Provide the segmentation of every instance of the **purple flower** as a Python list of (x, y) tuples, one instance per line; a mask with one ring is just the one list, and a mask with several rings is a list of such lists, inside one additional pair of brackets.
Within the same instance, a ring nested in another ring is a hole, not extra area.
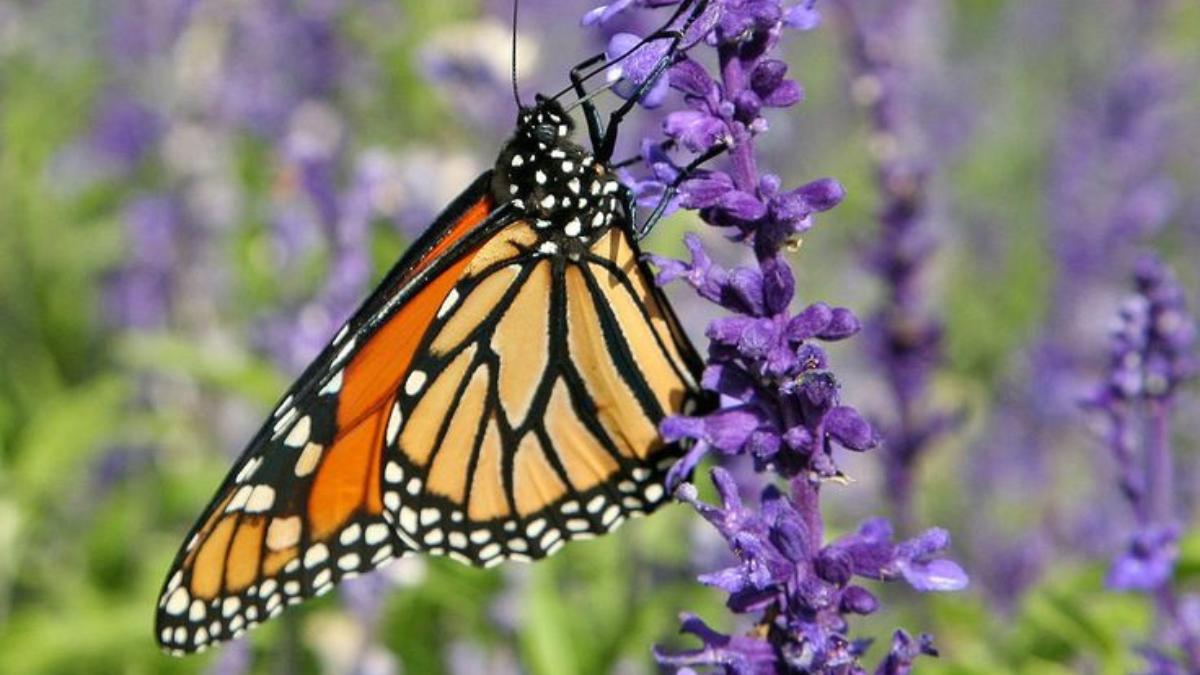
[[(738, 613), (759, 612), (761, 617), (754, 633), (764, 638), (732, 637), (718, 633), (693, 616), (684, 616), (683, 631), (701, 637), (703, 648), (679, 654), (655, 653), (661, 664), (676, 666), (721, 665), (729, 672), (793, 672), (780, 667), (797, 667), (799, 672), (824, 672), (835, 667), (855, 664), (866, 644), (851, 642), (845, 634), (847, 615), (873, 614), (880, 605), (872, 593), (854, 582), (854, 577), (908, 580), (917, 590), (956, 590), (966, 585), (966, 575), (952, 562), (934, 557), (950, 543), (942, 530), (931, 530), (908, 542), (892, 543), (890, 526), (880, 518), (866, 521), (858, 531), (822, 546), (818, 529), (790, 498), (772, 486), (762, 491), (760, 508), (746, 507), (730, 474), (717, 467), (711, 474), (722, 504), (719, 508), (697, 500), (695, 487), (685, 483), (676, 493), (723, 534), (739, 562), (735, 566), (699, 577), (701, 582), (729, 593), (728, 607)], [(882, 672), (894, 672), (918, 653), (934, 653), (927, 637), (916, 643), (900, 632)]]
[(229, 69), (221, 82), (220, 103), (225, 115), (238, 124), (266, 137), (275, 137), (283, 133), (293, 110), (307, 100), (329, 97), (345, 72), (343, 50), (334, 33), (337, 17), (337, 3), (311, 3), (300, 9), (283, 0), (266, 0), (249, 6), (238, 14), (231, 29), (230, 48), (238, 54), (236, 66)]
[(862, 98), (874, 138), (896, 139), (902, 150), (875, 154), (875, 182), (882, 203), (876, 218), (879, 226), (877, 242), (868, 255), (868, 263), (883, 284), (886, 295), (880, 307), (866, 322), (866, 345), (870, 356), (886, 381), (891, 396), (886, 407), (895, 413), (883, 421), (885, 483), (897, 520), (907, 529), (911, 520), (913, 475), (925, 451), (957, 422), (958, 415), (930, 408), (928, 386), (942, 358), (942, 322), (931, 311), (924, 280), (937, 243), (930, 231), (926, 210), (932, 153), (912, 141), (918, 134), (913, 121), (919, 117), (912, 75), (903, 71), (904, 51), (911, 48), (903, 34), (915, 5), (910, 2), (890, 2), (871, 9), (866, 3), (847, 1), (835, 4), (845, 33), (845, 48), (855, 81), (876, 83), (874, 95)]
[[(696, 236), (685, 237), (690, 261), (650, 257), (659, 269), (658, 283), (684, 280), (704, 298), (730, 313), (708, 323), (709, 355), (701, 386), (720, 397), (721, 407), (704, 415), (669, 417), (659, 427), (666, 441), (692, 440), (691, 450), (669, 473), (678, 498), (690, 504), (724, 536), (738, 563), (699, 577), (701, 583), (726, 591), (730, 611), (755, 616), (755, 630), (745, 636), (723, 635), (692, 615), (683, 615), (683, 630), (701, 639), (700, 649), (674, 654), (656, 650), (657, 661), (687, 674), (704, 665), (730, 673), (865, 673), (858, 663), (868, 644), (850, 638), (849, 617), (876, 612), (879, 600), (855, 579), (905, 580), (919, 590), (956, 590), (966, 585), (966, 574), (955, 564), (938, 556), (949, 544), (948, 534), (935, 528), (907, 542), (892, 543), (890, 525), (881, 519), (868, 520), (856, 533), (825, 542), (818, 494), (824, 482), (844, 480), (836, 458), (840, 450), (867, 451), (879, 443), (876, 431), (853, 407), (844, 404), (822, 343), (850, 338), (861, 329), (852, 311), (817, 302), (792, 312), (796, 282), (782, 250), (813, 226), (814, 215), (838, 205), (845, 193), (837, 182), (827, 178), (785, 190), (779, 177), (758, 171), (755, 138), (769, 128), (762, 114), (766, 108), (791, 106), (802, 98), (801, 86), (788, 78), (788, 66), (771, 55), (786, 27), (810, 27), (817, 22), (811, 3), (786, 11), (777, 0), (711, 0), (692, 26), (705, 31), (684, 39), (682, 50), (668, 55), (644, 46), (617, 73), (634, 84), (645, 81), (660, 58), (671, 58), (666, 80), (682, 97), (683, 109), (670, 110), (663, 122), (664, 141), (643, 143), (642, 155), (651, 174), (633, 181), (638, 198), (667, 195), (678, 185), (677, 206), (698, 211), (701, 219), (751, 248), (757, 265), (730, 269), (715, 264)], [(769, 471), (789, 481), (788, 493), (773, 486), (762, 491), (757, 505), (746, 505), (731, 474), (718, 466), (712, 474), (722, 505), (701, 503), (687, 479), (700, 459), (712, 453), (727, 458), (748, 455), (757, 471)], [(927, 640), (915, 641), (898, 637), (880, 672), (906, 672), (915, 655), (933, 652)], [(699, 155), (725, 151), (729, 169), (703, 168), (684, 176), (671, 152)], [(702, 44), (716, 49), (719, 79), (685, 52)], [(646, 3), (626, 2), (599, 8), (584, 19), (594, 24)], [(623, 35), (609, 54), (627, 51), (638, 39)]]
[(894, 633), (889, 655), (877, 670), (875, 675), (907, 675), (913, 671), (912, 665), (915, 659), (921, 655), (937, 656), (938, 652), (933, 646), (931, 637), (927, 635), (922, 635), (915, 639), (904, 631), (899, 630)]
[[(1175, 493), (1170, 417), (1177, 389), (1196, 375), (1195, 347), (1197, 323), (1188, 311), (1185, 294), (1168, 267), (1155, 256), (1145, 255), (1136, 262), (1134, 277), (1137, 294), (1124, 304), (1112, 335), (1107, 379), (1087, 404), (1105, 414), (1109, 423), (1108, 444), (1118, 467), (1120, 487), (1133, 513), (1136, 524), (1125, 549), (1113, 559), (1106, 582), (1110, 588), (1149, 593), (1163, 621), (1178, 628), (1172, 634), (1159, 637), (1163, 648), (1178, 650), (1183, 659), (1174, 663), (1190, 672), (1200, 668), (1200, 626), (1185, 620), (1182, 603), (1171, 586), (1179, 553), (1178, 499)], [(1156, 645), (1149, 650), (1154, 672), (1171, 672), (1164, 665), (1171, 662)]]
[(144, 330), (164, 327), (169, 316), (180, 238), (186, 225), (182, 208), (172, 195), (157, 194), (137, 197), (126, 206), (123, 216), (127, 234), (129, 255), (125, 264), (110, 275), (105, 288), (105, 318), (111, 325)]
[(130, 170), (153, 149), (161, 132), (161, 122), (156, 113), (124, 93), (113, 90), (102, 97), (93, 116), (91, 145), (94, 152), (122, 172)]
[(1163, 586), (1170, 581), (1178, 555), (1178, 527), (1151, 526), (1135, 533), (1127, 549), (1115, 558), (1106, 579), (1106, 585), (1111, 588), (1121, 590), (1152, 591)]
[[(618, 33), (611, 37), (605, 52), (606, 57), (609, 62), (625, 57), (619, 64), (608, 69), (606, 76), (609, 81), (616, 83), (614, 91), (623, 98), (629, 98), (634, 94), (636, 89), (654, 75), (653, 71), (655, 67), (665, 56), (668, 45), (661, 41), (652, 42), (640, 48), (635, 49), (640, 41), (638, 36), (628, 33)], [(647, 108), (654, 108), (662, 104), (668, 90), (667, 78), (657, 77), (652, 85), (642, 96), (639, 102)]]

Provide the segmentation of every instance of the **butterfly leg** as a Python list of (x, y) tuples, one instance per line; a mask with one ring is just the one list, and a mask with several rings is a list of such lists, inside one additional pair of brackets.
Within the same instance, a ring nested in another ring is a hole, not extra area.
[(573, 88), (581, 102), (589, 132), (590, 141), (593, 148), (600, 147), (605, 135), (603, 126), (597, 109), (590, 99), (590, 95), (584, 86), (586, 79), (595, 74), (583, 75), (584, 71), (592, 66), (605, 60), (605, 53), (599, 53), (578, 64), (570, 70), (569, 75)]
[[(707, 8), (708, 0), (697, 0), (684, 23), (678, 29), (662, 29), (642, 40), (630, 53), (651, 41), (661, 39), (671, 39), (670, 44), (665, 55), (626, 101), (610, 114), (608, 124), (602, 141), (594, 150), (599, 161), (606, 162), (610, 160), (615, 150), (617, 132), (621, 122), (674, 62), (680, 45), (689, 30)], [(683, 2), (665, 25), (669, 26), (677, 21), (687, 9), (690, 3)]]
[[(727, 148), (723, 143), (719, 143), (695, 158), (679, 171), (675, 178), (665, 186), (663, 194), (646, 220), (636, 227), (636, 235), (639, 240), (644, 239), (663, 216), (667, 207), (684, 181), (691, 177), (700, 166), (724, 152)], [(632, 219), (631, 211), (631, 222), (637, 222)]]

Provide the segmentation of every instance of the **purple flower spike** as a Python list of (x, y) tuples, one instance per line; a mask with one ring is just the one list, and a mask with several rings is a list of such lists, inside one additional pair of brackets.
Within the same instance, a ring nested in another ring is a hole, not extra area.
[[(727, 592), (730, 612), (753, 615), (754, 629), (741, 637), (720, 634), (692, 615), (683, 615), (683, 630), (702, 641), (699, 649), (673, 654), (655, 650), (658, 662), (679, 672), (867, 674), (860, 662), (868, 643), (851, 639), (849, 618), (877, 612), (880, 600), (857, 580), (905, 580), (920, 591), (943, 591), (964, 588), (968, 578), (959, 566), (938, 556), (950, 543), (945, 531), (933, 529), (908, 542), (892, 542), (890, 525), (881, 519), (868, 521), (858, 533), (827, 543), (824, 539), (818, 492), (827, 481), (845, 481), (837, 461), (842, 450), (866, 451), (879, 444), (879, 432), (854, 408), (841, 401), (839, 380), (831, 371), (823, 343), (847, 339), (860, 331), (861, 323), (850, 310), (816, 302), (793, 312), (797, 281), (782, 251), (815, 224), (815, 215), (836, 206), (846, 194), (840, 184), (828, 177), (786, 189), (778, 175), (758, 172), (755, 139), (768, 129), (763, 110), (791, 106), (802, 100), (802, 87), (788, 77), (788, 64), (772, 56), (785, 28), (811, 28), (819, 21), (810, 1), (785, 10), (779, 0), (709, 0), (705, 16), (695, 23), (712, 31), (683, 40), (684, 50), (713, 47), (719, 67), (713, 72), (684, 53), (674, 54), (665, 81), (682, 96), (682, 107), (666, 114), (662, 129), (665, 139), (642, 142), (649, 177), (628, 176), (638, 196), (665, 194), (667, 183), (678, 184), (678, 207), (699, 212), (701, 219), (751, 248), (757, 265), (730, 269), (715, 264), (696, 235), (685, 235), (690, 261), (649, 256), (659, 270), (657, 282), (683, 281), (728, 314), (713, 318), (708, 325), (709, 356), (700, 386), (720, 397), (721, 408), (700, 416), (675, 416), (661, 422), (660, 431), (667, 441), (692, 441), (692, 447), (668, 474), (677, 498), (689, 504), (722, 534), (738, 563), (698, 577), (701, 583)], [(709, 454), (722, 461), (746, 456), (758, 472), (771, 472), (789, 482), (788, 493), (772, 487), (760, 491), (757, 505), (745, 501), (733, 474), (719, 467), (711, 472), (722, 505), (703, 504), (687, 479), (697, 464)], [(878, 673), (906, 673), (915, 656), (934, 653), (927, 639), (915, 640), (900, 632)], [(715, 149), (725, 152), (727, 168), (704, 167), (680, 178), (680, 166), (668, 154), (703, 154)], [(593, 10), (584, 23), (601, 23), (619, 12), (672, 2), (628, 0)], [(631, 55), (620, 71), (632, 81), (647, 77), (654, 64)], [(625, 36), (613, 41), (609, 56), (636, 45), (636, 38)]]
[[(1145, 650), (1156, 672), (1200, 672), (1200, 623), (1185, 615), (1189, 604), (1178, 596), (1172, 585), (1178, 555), (1180, 532), (1170, 427), (1171, 413), (1178, 388), (1197, 375), (1195, 356), (1196, 322), (1188, 310), (1185, 294), (1169, 268), (1156, 256), (1144, 255), (1136, 262), (1133, 276), (1136, 294), (1123, 305), (1112, 336), (1107, 377), (1086, 405), (1103, 413), (1109, 422), (1109, 446), (1119, 471), (1119, 484), (1137, 523), (1125, 549), (1115, 556), (1105, 581), (1109, 588), (1147, 593), (1154, 599), (1161, 621), (1178, 629)], [(1178, 652), (1179, 657), (1167, 656), (1167, 652)]]

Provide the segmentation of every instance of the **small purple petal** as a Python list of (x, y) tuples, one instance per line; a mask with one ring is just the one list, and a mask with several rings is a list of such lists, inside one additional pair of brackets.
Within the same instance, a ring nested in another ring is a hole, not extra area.
[(670, 82), (672, 86), (687, 95), (701, 99), (707, 99), (711, 96), (715, 96), (718, 92), (718, 86), (702, 65), (688, 58), (686, 58), (673, 65), (670, 71)]
[(660, 424), (660, 432), (666, 442), (674, 442), (687, 438), (695, 439), (702, 438), (705, 433), (705, 423), (703, 418), (685, 416), (681, 415), (675, 415), (665, 418)]
[(813, 8), (814, 3), (810, 1), (806, 1), (786, 11), (783, 18), (783, 24), (788, 27), (793, 29), (807, 31), (815, 28), (821, 24), (821, 16), (819, 12)]
[(861, 321), (847, 308), (835, 308), (828, 326), (815, 335), (818, 339), (829, 341), (835, 341), (845, 339), (854, 335), (861, 330)]
[(719, 141), (729, 135), (724, 121), (705, 112), (691, 111), (682, 111), (669, 114), (663, 124), (664, 133), (670, 138), (674, 139), (691, 151), (697, 153), (703, 153), (717, 145)]
[(787, 310), (794, 294), (794, 278), (789, 265), (782, 259), (776, 256), (760, 260), (760, 265), (762, 272), (762, 292), (764, 312), (769, 315), (780, 314)]
[(785, 81), (773, 90), (767, 95), (762, 97), (762, 103), (767, 106), (775, 108), (789, 107), (798, 103), (803, 99), (804, 91), (802, 87), (799, 83), (792, 81)]
[(830, 410), (824, 417), (825, 429), (838, 442), (848, 449), (858, 451), (868, 450), (878, 445), (880, 438), (875, 429), (852, 408), (845, 406), (837, 406)]
[(685, 208), (694, 209), (703, 209), (717, 205), (722, 197), (733, 188), (733, 181), (727, 174), (718, 172), (710, 172), (702, 178), (690, 179), (684, 182), (680, 190), (683, 197), (681, 201)]
[(841, 599), (841, 608), (843, 611), (860, 615), (868, 615), (877, 611), (879, 607), (879, 601), (875, 596), (865, 589), (857, 585), (847, 587), (844, 592)]
[(756, 195), (735, 189), (727, 192), (719, 199), (717, 205), (726, 212), (729, 216), (741, 221), (748, 222), (756, 221), (766, 215), (767, 207)]
[(703, 418), (704, 424), (704, 439), (712, 446), (728, 453), (736, 453), (744, 446), (752, 433), (759, 427), (760, 421), (758, 415), (745, 407), (721, 409)]
[(817, 336), (828, 327), (833, 320), (834, 312), (827, 304), (818, 302), (810, 305), (801, 312), (789, 320), (786, 330), (787, 337), (794, 342), (802, 341)]
[(930, 592), (942, 592), (962, 590), (968, 586), (969, 578), (963, 569), (951, 560), (939, 559), (927, 562), (902, 564), (900, 570), (904, 578), (915, 590)]
[(842, 185), (836, 180), (829, 178), (825, 178), (806, 184), (791, 192), (803, 198), (813, 211), (822, 212), (832, 209), (836, 206), (845, 198), (846, 192)]

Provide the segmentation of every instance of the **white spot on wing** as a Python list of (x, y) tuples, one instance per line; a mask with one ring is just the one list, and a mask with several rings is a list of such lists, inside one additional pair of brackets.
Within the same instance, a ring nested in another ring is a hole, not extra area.
[(297, 413), (294, 408), (289, 407), (285, 414), (280, 417), (275, 423), (273, 427), (273, 436), (277, 436), (295, 420)]
[(447, 295), (437, 313), (437, 318), (441, 319), (456, 305), (459, 299), (459, 294), (457, 290), (452, 288)]
[(245, 507), (246, 513), (260, 513), (269, 510), (273, 505), (275, 497), (275, 491), (271, 486), (264, 484), (260, 484), (253, 489), (248, 498)]
[(390, 447), (395, 441), (401, 425), (402, 417), (401, 411), (398, 402), (394, 403), (388, 419), (385, 436), (386, 444)]
[(398, 483), (402, 481), (404, 477), (404, 473), (402, 468), (396, 461), (389, 461), (385, 467), (384, 476), (385, 480), (389, 483)]
[(246, 504), (253, 490), (253, 486), (249, 485), (243, 485), (235, 493), (225, 510), (227, 513), (236, 511), (242, 509)]
[(344, 371), (339, 369), (325, 386), (318, 393), (322, 395), (335, 394), (340, 391), (343, 383)]
[(404, 387), (405, 393), (411, 396), (415, 395), (421, 391), (425, 384), (427, 379), (427, 375), (424, 371), (414, 370), (410, 374), (406, 380)]
[(538, 536), (545, 528), (547, 524), (547, 520), (539, 518), (528, 525), (526, 531), (527, 536), (534, 538)]
[(308, 441), (311, 431), (312, 421), (310, 416), (306, 415), (297, 422), (292, 428), (285, 439), (283, 444), (296, 448), (303, 447)]
[(308, 548), (304, 556), (303, 562), (306, 568), (311, 568), (316, 566), (328, 559), (328, 549), (324, 544), (318, 543)]
[(294, 472), (297, 477), (303, 477), (312, 473), (317, 466), (324, 448), (320, 445), (315, 443), (308, 443), (296, 461)]
[(384, 541), (388, 538), (389, 531), (386, 525), (380, 523), (376, 523), (368, 526), (365, 530), (364, 539), (367, 544), (372, 546)]
[(616, 522), (620, 515), (620, 507), (614, 504), (607, 509), (606, 509), (601, 519), (603, 525), (611, 528)]
[(356, 340), (352, 339), (344, 345), (335, 358), (332, 365), (335, 365), (343, 361), (353, 350), (356, 344)]
[(649, 502), (658, 502), (664, 495), (665, 491), (662, 485), (656, 484), (651, 484), (645, 488), (644, 495)]
[(178, 588), (169, 596), (165, 606), (166, 612), (173, 615), (180, 615), (189, 607), (189, 595), (186, 590), (182, 588)]
[(362, 527), (357, 523), (352, 523), (341, 532), (339, 536), (339, 541), (342, 545), (347, 546), (354, 544), (359, 538), (361, 535)]
[(247, 461), (235, 478), (236, 483), (243, 483), (248, 479), (254, 475), (263, 460), (261, 456)]
[(408, 507), (406, 507), (400, 510), (399, 519), (400, 524), (403, 529), (408, 532), (416, 532), (417, 528), (418, 520), (416, 511)]

